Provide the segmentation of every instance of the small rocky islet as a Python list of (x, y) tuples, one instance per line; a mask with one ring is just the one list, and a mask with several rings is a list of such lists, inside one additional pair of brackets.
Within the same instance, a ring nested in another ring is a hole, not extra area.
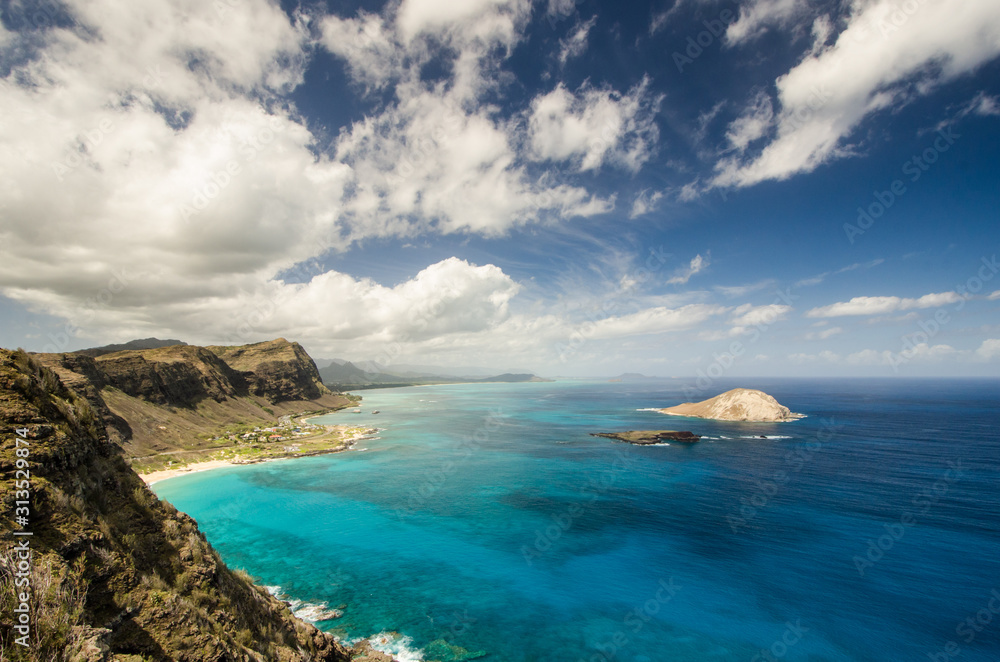
[(631, 431), (603, 433), (591, 433), (591, 436), (608, 438), (637, 445), (654, 445), (663, 443), (676, 442), (690, 444), (698, 442), (701, 437), (689, 431), (657, 430), (636, 430)]
[(789, 408), (778, 403), (774, 397), (756, 389), (737, 388), (697, 403), (686, 402), (669, 408), (659, 409), (660, 413), (671, 415), (728, 421), (753, 422), (787, 422), (804, 418), (804, 415), (791, 412)]
[[(803, 418), (804, 415), (791, 412), (789, 408), (779, 404), (775, 398), (759, 390), (740, 388), (736, 388), (698, 403), (685, 403), (671, 407), (657, 410), (664, 414), (714, 420), (748, 422), (785, 422)], [(592, 436), (609, 438), (637, 445), (653, 445), (672, 442), (691, 444), (699, 441), (702, 437), (689, 431), (659, 430), (631, 430), (623, 432), (611, 432), (591, 433)], [(765, 440), (767, 435), (754, 435)]]

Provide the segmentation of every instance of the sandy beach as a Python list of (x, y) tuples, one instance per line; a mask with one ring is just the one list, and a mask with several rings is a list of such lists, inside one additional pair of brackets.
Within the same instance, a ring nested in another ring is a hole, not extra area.
[(207, 461), (194, 463), (174, 469), (161, 470), (139, 475), (148, 486), (160, 481), (189, 473), (205, 471), (244, 463), (230, 460), (209, 460)]
[(320, 438), (339, 433), (343, 434), (337, 446), (318, 450), (303, 452), (297, 452), (245, 459), (241, 458), (223, 459), (215, 459), (196, 462), (170, 469), (159, 470), (147, 473), (139, 473), (140, 478), (148, 485), (171, 478), (191, 473), (213, 470), (224, 467), (274, 461), (323, 454), (329, 454), (349, 450), (355, 443), (376, 434), (377, 429), (373, 428), (359, 429), (350, 434), (346, 434), (349, 425), (323, 425), (326, 431)]

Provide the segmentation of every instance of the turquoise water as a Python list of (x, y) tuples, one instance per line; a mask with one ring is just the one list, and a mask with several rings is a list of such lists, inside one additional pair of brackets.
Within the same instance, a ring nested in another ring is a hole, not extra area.
[[(245, 569), (300, 607), (341, 607), (344, 617), (317, 624), (348, 639), (386, 632), (383, 647), (413, 659), (523, 662), (544, 660), (640, 662), (726, 660), (860, 661), (947, 660), (995, 662), (1000, 656), (1000, 592), (1000, 412), (1000, 381), (777, 380), (754, 383), (808, 418), (785, 424), (739, 424), (670, 417), (642, 409), (686, 401), (677, 382), (610, 383), (574, 382), (437, 386), (362, 392), (364, 413), (339, 412), (324, 421), (379, 426), (380, 434), (345, 453), (193, 474), (155, 484), (155, 492), (195, 518), (228, 564)], [(590, 431), (684, 428), (706, 436), (697, 445), (638, 447), (589, 436)]]

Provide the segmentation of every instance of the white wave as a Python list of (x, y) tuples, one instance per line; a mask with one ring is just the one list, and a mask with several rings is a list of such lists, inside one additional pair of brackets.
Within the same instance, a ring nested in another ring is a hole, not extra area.
[(653, 407), (655, 408), (643, 408), (637, 409), (634, 411), (654, 411), (659, 412), (661, 408), (657, 408)]
[(341, 610), (331, 609), (326, 602), (312, 603), (289, 597), (283, 591), (281, 586), (263, 586), (271, 595), (289, 605), (289, 608), (295, 616), (303, 620), (314, 623), (320, 621), (340, 618), (344, 614)]
[(708, 440), (712, 441), (717, 440), (744, 439), (758, 439), (775, 440), (792, 439), (792, 436), (778, 435), (742, 435), (735, 437), (731, 437), (723, 435), (717, 436), (702, 436), (702, 440)]
[[(343, 616), (343, 612), (338, 609), (331, 609), (328, 604), (324, 602), (316, 604), (312, 603), (304, 603), (299, 601), (292, 601), (293, 605), (291, 607), (293, 614), (297, 617), (303, 620), (314, 623), (320, 621), (332, 620), (337, 619)], [(298, 606), (293, 604), (299, 602)]]
[(423, 662), (423, 651), (412, 646), (412, 638), (395, 632), (385, 632), (383, 631), (369, 638), (369, 641), (374, 649), (387, 654), (391, 655), (400, 662)]

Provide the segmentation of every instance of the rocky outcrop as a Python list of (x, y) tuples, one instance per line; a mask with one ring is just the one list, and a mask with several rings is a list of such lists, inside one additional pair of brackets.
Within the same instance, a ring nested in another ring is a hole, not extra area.
[(730, 421), (761, 422), (785, 422), (804, 418), (802, 414), (792, 413), (789, 408), (779, 404), (773, 397), (759, 390), (740, 388), (736, 388), (699, 403), (685, 403), (672, 407), (658, 410), (664, 414)]
[(655, 430), (651, 431), (631, 431), (612, 433), (591, 433), (591, 436), (609, 438), (637, 445), (653, 445), (663, 443), (676, 442), (690, 444), (698, 442), (701, 437), (689, 431)]
[[(23, 352), (0, 351), (0, 501), (5, 511), (13, 514), (16, 500), (24, 500), (15, 461), (26, 455), (30, 476), (28, 528), (31, 553), (29, 612), (31, 627), (28, 649), (14, 644), (17, 634), (10, 618), (0, 623), (3, 660), (176, 660), (180, 662), (219, 662), (300, 661), (347, 662), (352, 655), (330, 636), (293, 617), (287, 606), (253, 584), (245, 574), (229, 571), (192, 519), (157, 498), (125, 463), (120, 447), (111, 441), (104, 423), (87, 398), (68, 388), (56, 375)], [(0, 604), (5, 614), (13, 614), (18, 557), (0, 553)], [(12, 541), (11, 518), (0, 518), (0, 536)], [(15, 448), (27, 449), (16, 459)], [(74, 367), (89, 371), (89, 364)]]
[(323, 385), (318, 368), (300, 344), (280, 338), (275, 340), (241, 346), (211, 346), (204, 348), (212, 352), (233, 369), (242, 375), (250, 394), (264, 397), (273, 403), (291, 400), (313, 400), (331, 392)]

